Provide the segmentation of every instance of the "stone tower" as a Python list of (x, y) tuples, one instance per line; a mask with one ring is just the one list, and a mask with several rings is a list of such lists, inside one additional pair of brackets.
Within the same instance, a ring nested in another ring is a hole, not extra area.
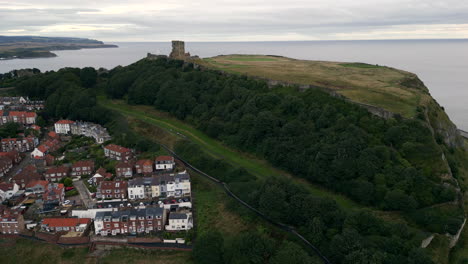
[(185, 45), (183, 41), (173, 40), (172, 43), (172, 52), (171, 52), (169, 57), (173, 59), (176, 59), (183, 60), (186, 58), (185, 49)]

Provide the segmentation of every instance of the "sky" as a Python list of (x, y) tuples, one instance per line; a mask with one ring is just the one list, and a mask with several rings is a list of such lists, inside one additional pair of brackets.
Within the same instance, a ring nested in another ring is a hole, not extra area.
[(468, 1), (462, 0), (197, 0), (141, 0), (137, 1), (127, 0), (82, 0), (78, 1), (58, 0), (0, 0), (0, 35), (26, 35), (80, 37), (92, 38), (107, 41), (168, 41), (174, 39), (182, 39), (186, 41), (273, 41), (302, 40), (344, 40), (367, 39), (427, 39), (468, 38)]

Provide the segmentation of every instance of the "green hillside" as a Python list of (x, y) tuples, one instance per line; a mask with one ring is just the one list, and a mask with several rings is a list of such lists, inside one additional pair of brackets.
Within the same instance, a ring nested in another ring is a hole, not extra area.
[[(311, 62), (312, 66), (301, 75), (299, 69), (283, 76), (278, 70), (292, 67), (273, 65), (293, 61), (280, 57), (236, 56), (228, 60), (237, 66), (228, 66), (237, 71), (246, 70), (252, 62), (258, 64), (252, 71), (260, 72), (271, 66), (270, 74), (278, 74), (278, 81), (289, 82), (302, 79), (310, 84), (335, 90), (344, 95), (366, 93), (365, 87), (372, 90), (369, 103), (404, 115), (385, 119), (373, 115), (360, 106), (329, 94), (321, 88), (310, 88), (302, 91), (293, 85), (278, 85), (270, 88), (265, 81), (236, 74), (224, 74), (205, 67), (199, 69), (190, 63), (162, 58), (141, 61), (126, 67), (119, 67), (108, 72), (91, 69), (67, 69), (18, 79), (13, 82), (19, 93), (47, 100), (45, 116), (95, 121), (108, 126), (116, 143), (145, 151), (150, 141), (167, 145), (200, 169), (226, 183), (235, 194), (273, 220), (295, 228), (334, 263), (356, 263), (371, 259), (376, 263), (447, 263), (449, 250), (446, 234), (456, 234), (464, 219), (462, 197), (465, 187), (467, 156), (451, 121), (414, 75), (393, 69), (362, 64)], [(196, 262), (200, 260), (201, 252), (217, 252), (212, 258), (235, 264), (233, 256), (249, 256), (262, 262), (275, 263), (280, 257), (273, 254), (272, 248), (281, 248), (277, 238), (281, 232), (274, 231), (235, 235), (226, 230), (236, 224), (225, 225), (231, 219), (248, 217), (248, 212), (227, 202), (226, 208), (234, 211), (226, 214), (225, 221), (207, 220), (203, 223), (211, 223), (219, 233), (207, 232), (208, 224), (196, 232), (204, 233), (194, 253)], [(398, 112), (375, 98), (372, 93), (383, 94), (385, 99), (390, 90), (399, 96), (391, 103), (403, 105), (404, 112)], [(419, 248), (422, 240), (432, 233), (442, 234), (427, 250)], [(263, 247), (249, 254), (240, 240), (258, 241)], [(202, 193), (200, 197), (210, 208), (217, 207), (212, 201), (215, 196)], [(297, 241), (292, 240), (287, 253), (299, 251)], [(266, 225), (256, 222), (257, 230), (264, 230)], [(461, 256), (464, 249), (457, 249), (457, 256)], [(248, 224), (235, 227), (243, 230)]]

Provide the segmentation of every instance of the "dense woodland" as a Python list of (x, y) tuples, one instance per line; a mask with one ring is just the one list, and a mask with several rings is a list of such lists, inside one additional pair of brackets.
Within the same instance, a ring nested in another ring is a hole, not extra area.
[[(114, 138), (121, 144), (142, 149), (146, 145), (130, 132), (107, 110), (96, 104), (97, 93), (105, 93), (108, 97), (127, 100), (128, 104), (145, 104), (170, 113), (230, 146), (265, 159), (275, 166), (307, 180), (344, 194), (363, 205), (382, 210), (400, 211), (414, 223), (425, 227), (428, 231), (454, 234), (462, 223), (461, 208), (447, 214), (435, 213), (429, 206), (454, 200), (457, 194), (451, 184), (443, 184), (440, 175), (448, 172), (441, 159), (442, 149), (432, 135), (425, 123), (417, 119), (407, 120), (400, 118), (385, 120), (372, 116), (365, 110), (315, 89), (299, 92), (291, 87), (268, 88), (266, 83), (240, 76), (228, 76), (212, 71), (202, 71), (180, 61), (159, 59), (153, 61), (143, 60), (126, 67), (118, 67), (110, 71), (89, 68), (79, 69), (70, 68), (18, 79), (13, 82), (21, 94), (46, 99), (45, 119), (50, 117), (88, 120), (111, 125)], [(204, 154), (195, 144), (184, 142), (177, 145), (176, 151), (201, 169), (227, 183), (233, 191), (272, 219), (295, 227), (335, 263), (432, 263), (424, 250), (419, 248), (422, 238), (421, 233), (406, 225), (387, 222), (375, 216), (371, 211), (340, 208), (333, 200), (321, 198), (284, 178), (257, 179), (245, 171)], [(286, 252), (278, 253), (268, 239), (259, 234), (239, 234), (238, 238), (226, 240), (214, 231), (204, 233), (197, 241), (194, 256), (198, 263), (280, 263), (292, 255), (301, 256), (303, 250), (295, 244), (280, 248)], [(293, 263), (310, 263), (307, 258), (298, 257)], [(249, 241), (257, 241), (254, 246), (247, 246)]]

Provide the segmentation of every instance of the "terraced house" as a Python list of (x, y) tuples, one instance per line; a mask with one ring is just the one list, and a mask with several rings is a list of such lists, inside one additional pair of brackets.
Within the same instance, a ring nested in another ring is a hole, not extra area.
[(101, 181), (98, 188), (96, 197), (98, 198), (105, 199), (122, 199), (127, 197), (127, 189), (128, 185), (126, 181)]
[(135, 164), (135, 169), (137, 174), (151, 174), (153, 171), (153, 161), (148, 159), (144, 159), (146, 160), (138, 160)]
[(80, 160), (82, 161), (78, 161), (73, 164), (71, 170), (71, 176), (75, 176), (90, 175), (94, 172), (94, 162), (90, 160)]
[(175, 174), (169, 174), (159, 175), (151, 177), (146, 177), (133, 179), (128, 182), (128, 198), (133, 200), (144, 199), (148, 199), (156, 197), (182, 197), (191, 195), (191, 188), (190, 175), (186, 172), (182, 172)]
[(121, 211), (103, 212), (97, 212), (94, 222), (95, 233), (103, 236), (123, 234), (136, 234), (156, 232), (164, 230), (164, 227), (166, 219), (166, 213), (165, 209), (157, 207), (148, 207), (144, 209), (134, 209)]
[(105, 156), (111, 159), (117, 160), (120, 161), (128, 161), (132, 159), (133, 155), (132, 151), (130, 149), (120, 146), (114, 144), (110, 144), (104, 147), (104, 152)]
[(155, 160), (155, 169), (158, 170), (173, 170), (175, 166), (175, 162), (174, 157), (170, 156), (157, 156)]
[(50, 182), (57, 182), (66, 177), (68, 177), (70, 170), (70, 168), (66, 166), (56, 166), (48, 169), (46, 171), (44, 175), (46, 180)]
[(5, 152), (14, 151), (23, 152), (27, 152), (32, 150), (37, 146), (38, 146), (39, 142), (38, 138), (31, 136), (27, 136), (29, 137), (17, 138), (5, 138), (1, 140), (1, 151)]
[(11, 122), (20, 124), (25, 125), (31, 125), (36, 123), (37, 114), (35, 112), (15, 111), (0, 111), (0, 125), (3, 125)]
[(131, 178), (133, 175), (133, 163), (130, 161), (126, 162), (120, 161), (115, 167), (116, 172), (116, 176), (119, 177)]
[(0, 205), (0, 233), (3, 234), (17, 234), (21, 233), (24, 229), (25, 224), (21, 209), (12, 209), (7, 207), (3, 205)]

